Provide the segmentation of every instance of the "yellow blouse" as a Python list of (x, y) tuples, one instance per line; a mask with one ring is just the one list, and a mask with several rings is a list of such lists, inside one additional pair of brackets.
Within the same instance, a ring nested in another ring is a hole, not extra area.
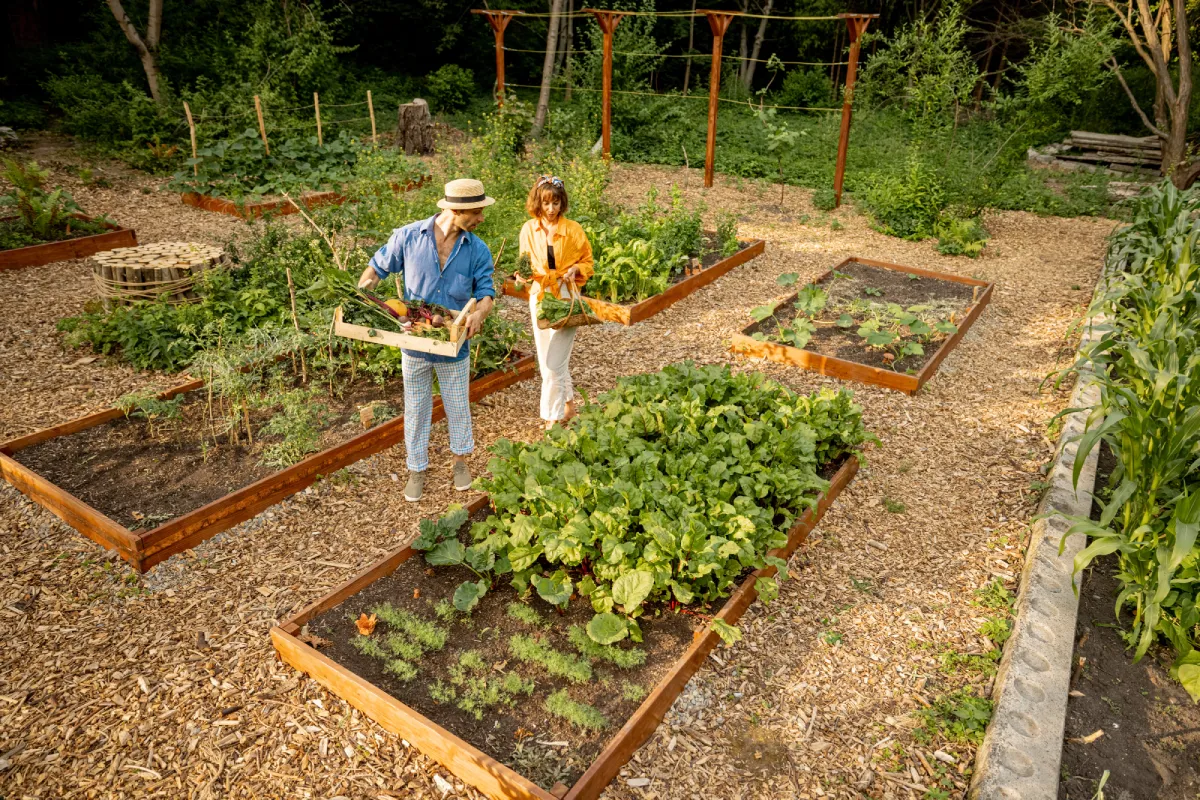
[(549, 286), (557, 287), (557, 277), (572, 267), (579, 267), (575, 283), (581, 288), (594, 271), (591, 246), (579, 222), (560, 217), (552, 242), (557, 270), (552, 272), (548, 267), (547, 248), (549, 234), (541, 218), (527, 220), (521, 230), (519, 238), (519, 253), (530, 257), (534, 281), (544, 290)]

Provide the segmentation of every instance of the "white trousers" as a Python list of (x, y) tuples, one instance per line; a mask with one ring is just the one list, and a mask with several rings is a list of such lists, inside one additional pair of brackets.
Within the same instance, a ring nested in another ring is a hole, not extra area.
[[(530, 306), (533, 333), (542, 382), (540, 408), (540, 416), (545, 422), (558, 421), (564, 419), (566, 403), (574, 397), (573, 384), (569, 369), (569, 361), (576, 335), (576, 328), (552, 329), (543, 329), (538, 326), (537, 312), (538, 294), (534, 291), (530, 291)], [(569, 291), (564, 285), (560, 290), (560, 296), (564, 299), (569, 299)], [(532, 288), (536, 290), (536, 283)]]

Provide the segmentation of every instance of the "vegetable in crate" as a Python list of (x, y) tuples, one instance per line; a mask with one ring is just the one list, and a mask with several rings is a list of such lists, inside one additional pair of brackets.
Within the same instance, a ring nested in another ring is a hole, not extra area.
[[(451, 550), (482, 577), (471, 588), (473, 598), (503, 577), (521, 592), (535, 591), (550, 603), (563, 606), (574, 593), (587, 598), (596, 613), (587, 634), (603, 644), (641, 635), (636, 620), (652, 603), (709, 603), (725, 598), (746, 571), (782, 563), (766, 554), (786, 542), (786, 529), (830, 486), (817, 471), (858, 450), (871, 438), (849, 391), (824, 390), (809, 396), (796, 394), (759, 374), (732, 374), (726, 366), (697, 367), (685, 361), (661, 372), (622, 378), (615, 388), (581, 410), (574, 425), (531, 444), (499, 439), (479, 488), (489, 493), (496, 512), (472, 528), (469, 548), (433, 530), (413, 545), (419, 549)], [(774, 578), (756, 584), (766, 600), (778, 592)]]

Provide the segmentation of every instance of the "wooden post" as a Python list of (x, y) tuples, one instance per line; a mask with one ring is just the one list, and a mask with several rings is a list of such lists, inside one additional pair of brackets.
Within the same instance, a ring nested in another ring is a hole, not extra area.
[(603, 36), (602, 85), (602, 156), (607, 159), (611, 157), (611, 103), (612, 81), (612, 54), (613, 32), (626, 12), (603, 10), (584, 8), (583, 11), (593, 14), (600, 26)]
[(269, 154), (269, 146), (267, 136), (265, 131), (265, 127), (260, 98), (257, 94), (254, 98), (255, 107), (261, 136), (267, 156)]
[(850, 44), (844, 90), (842, 115), (834, 182), (835, 208), (840, 206), (843, 187), (844, 174), (847, 155), (852, 111), (853, 97), (860, 47), (860, 37), (865, 31), (871, 19), (878, 18), (878, 14), (839, 14), (847, 23)]
[(495, 11), (483, 9), (472, 9), (471, 13), (481, 15), (486, 18), (494, 33), (496, 52), (497, 96), (498, 107), (503, 107), (504, 91), (504, 31), (512, 17), (523, 12), (501, 10)]
[(705, 188), (713, 186), (715, 158), (715, 141), (719, 98), (723, 37), (736, 14), (726, 12), (703, 10), (707, 18), (714, 37), (710, 78), (708, 124), (704, 181)]
[(371, 125), (372, 135), (372, 142), (377, 144), (376, 122), (373, 107), (372, 93), (371, 90), (367, 90), (367, 101)]
[(321, 120), (319, 105), (319, 96), (317, 92), (314, 92), (314, 104), (318, 145), (323, 147), (323, 138)]
[[(187, 100), (183, 104), (189, 128), (192, 156), (194, 161), (197, 157), (197, 145), (195, 124)], [(193, 164), (194, 175), (198, 175), (198, 164)]]

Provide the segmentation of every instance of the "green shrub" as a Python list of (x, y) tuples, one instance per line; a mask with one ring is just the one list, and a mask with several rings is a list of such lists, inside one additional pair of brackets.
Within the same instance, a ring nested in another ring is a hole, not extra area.
[(832, 85), (827, 71), (816, 67), (796, 68), (788, 72), (779, 90), (775, 93), (774, 100), (776, 104), (784, 106), (809, 107), (829, 107), (833, 100)]
[(435, 111), (455, 111), (466, 107), (475, 93), (475, 83), (472, 71), (452, 63), (443, 65), (426, 76), (425, 83), (429, 102)]
[(883, 233), (911, 240), (923, 239), (933, 234), (940, 215), (947, 202), (944, 189), (937, 175), (914, 156), (910, 156), (906, 171), (900, 175), (876, 173), (867, 179), (865, 189), (858, 196), (860, 203)]
[(815, 208), (821, 211), (832, 211), (836, 205), (836, 198), (833, 188), (829, 187), (819, 187), (813, 193), (811, 202)]
[(548, 712), (564, 719), (582, 729), (592, 731), (598, 731), (607, 728), (609, 723), (606, 717), (593, 706), (572, 700), (564, 688), (548, 696), (545, 702), (545, 707)]
[(934, 232), (938, 239), (937, 250), (944, 255), (962, 255), (972, 258), (979, 256), (986, 245), (988, 234), (978, 219), (961, 219), (946, 216), (936, 224)]

